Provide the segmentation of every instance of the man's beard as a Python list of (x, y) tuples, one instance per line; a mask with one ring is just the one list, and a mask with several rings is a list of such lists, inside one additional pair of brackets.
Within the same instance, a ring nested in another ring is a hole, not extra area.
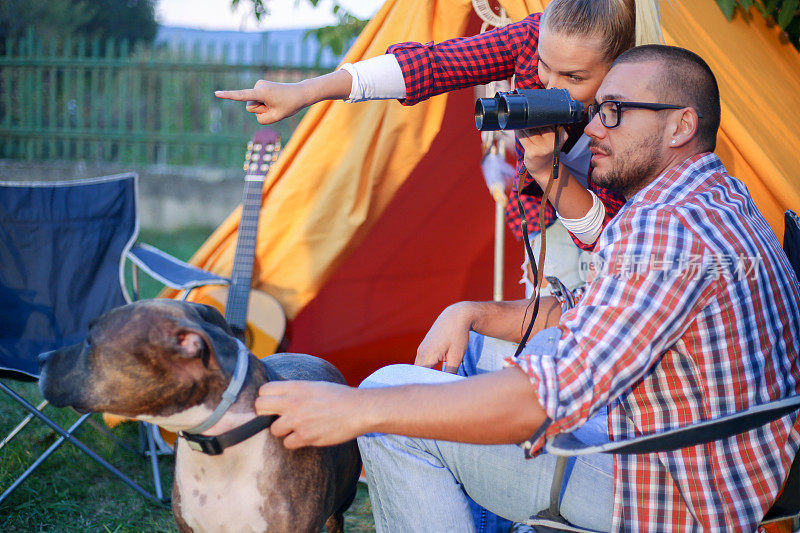
[[(645, 138), (636, 146), (630, 148), (621, 153), (615, 155), (612, 168), (603, 174), (599, 174), (593, 167), (591, 176), (594, 183), (623, 195), (627, 199), (640, 190), (656, 177), (660, 164), (660, 155), (657, 149), (661, 142), (661, 138), (655, 133)], [(604, 155), (611, 156), (612, 152), (610, 147), (602, 144), (593, 138), (588, 146), (598, 148)]]

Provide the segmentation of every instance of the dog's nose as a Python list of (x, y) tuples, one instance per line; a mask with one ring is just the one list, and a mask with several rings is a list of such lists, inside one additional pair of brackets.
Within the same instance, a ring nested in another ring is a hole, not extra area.
[(44, 352), (38, 355), (37, 357), (38, 363), (41, 369), (44, 365), (45, 365), (48, 359), (54, 352), (55, 351), (47, 351), (49, 352)]

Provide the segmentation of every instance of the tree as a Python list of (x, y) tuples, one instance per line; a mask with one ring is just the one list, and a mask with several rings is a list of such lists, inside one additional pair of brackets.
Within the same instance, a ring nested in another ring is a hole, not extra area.
[(30, 28), (35, 28), (40, 35), (46, 37), (53, 37), (71, 35), (77, 32), (77, 28), (91, 17), (92, 10), (88, 1), (80, 1), (76, 2), (45, 0), (7, 0), (0, 3), (0, 40), (4, 41), (6, 37), (16, 38), (20, 37)]
[(157, 32), (158, 25), (155, 19), (155, 0), (94, 0), (90, 3), (94, 9), (93, 17), (78, 29), (81, 34), (92, 37), (126, 39), (133, 41), (143, 41), (149, 43), (154, 40)]
[(21, 37), (31, 27), (43, 39), (75, 37), (89, 38), (93, 37), (127, 39), (134, 41), (153, 42), (158, 27), (155, 18), (155, 0), (1, 0), (0, 5), (0, 46), (4, 46), (5, 37)]
[[(334, 0), (332, 10), (337, 19), (337, 24), (306, 31), (305, 38), (314, 36), (320, 45), (320, 52), (327, 48), (336, 56), (341, 55), (354, 38), (358, 36), (369, 21), (358, 18), (338, 2)], [(254, 16), (258, 20), (269, 13), (269, 0), (244, 0), (251, 4)], [(303, 0), (315, 7), (319, 4), (320, 0)], [(232, 7), (238, 6), (242, 0), (231, 0)], [(295, 0), (296, 5), (301, 0)]]
[(716, 0), (726, 17), (731, 20), (737, 8), (747, 17), (752, 6), (762, 15), (768, 19), (772, 18), (785, 33), (790, 42), (800, 51), (800, 0)]

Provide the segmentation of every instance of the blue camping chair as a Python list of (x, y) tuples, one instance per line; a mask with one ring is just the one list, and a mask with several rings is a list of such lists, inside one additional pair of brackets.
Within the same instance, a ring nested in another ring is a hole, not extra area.
[[(110, 309), (132, 301), (125, 287), (125, 258), (131, 259), (135, 273), (137, 265), (169, 286), (184, 291), (184, 298), (196, 285), (227, 284), (229, 280), (200, 270), (146, 245), (135, 244), (139, 229), (137, 204), (138, 178), (133, 172), (114, 176), (59, 182), (0, 182), (0, 378), (29, 382), (39, 378), (37, 356), (41, 353), (86, 340), (89, 322)], [(89, 418), (90, 414), (83, 414), (66, 430), (41, 412), (48, 402), (34, 406), (0, 380), (0, 388), (30, 413), (0, 444), (0, 449), (35, 416), (61, 436), (41, 456), (0, 495), (0, 504), (50, 455), (65, 441), (72, 444), (143, 496), (166, 503), (161, 486), (157, 462), (157, 454), (168, 451), (154, 425), (141, 424), (141, 452), (149, 456), (154, 478), (155, 496), (99, 456), (73, 435), (85, 421), (116, 439), (112, 433)]]
[[(753, 407), (741, 412), (688, 426), (655, 434), (594, 445), (585, 444), (571, 434), (557, 435), (546, 443), (545, 451), (558, 457), (551, 490), (549, 508), (530, 518), (526, 524), (534, 527), (538, 533), (565, 531), (589, 533), (597, 532), (572, 525), (560, 514), (560, 496), (569, 457), (597, 453), (630, 454), (645, 454), (675, 450), (726, 438), (749, 431), (800, 409), (800, 395), (795, 395)], [(762, 524), (790, 519), (792, 532), (800, 531), (800, 451), (795, 457), (781, 493), (763, 518)], [(796, 214), (788, 209), (785, 213), (785, 230), (783, 248), (795, 273), (796, 280), (800, 280), (800, 220)]]

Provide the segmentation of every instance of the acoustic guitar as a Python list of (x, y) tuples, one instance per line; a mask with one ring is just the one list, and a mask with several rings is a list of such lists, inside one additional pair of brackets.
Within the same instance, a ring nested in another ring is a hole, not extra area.
[(268, 170), (277, 159), (281, 148), (280, 135), (272, 129), (264, 128), (256, 132), (248, 145), (244, 163), (245, 174), (241, 216), (229, 287), (213, 289), (196, 301), (215, 307), (223, 313), (227, 321), (237, 334), (243, 334), (247, 346), (255, 356), (262, 358), (274, 353), (283, 341), (286, 329), (286, 318), (282, 307), (278, 301), (270, 295), (251, 286), (263, 185)]
[[(223, 314), (234, 331), (244, 335), (246, 345), (255, 356), (262, 358), (274, 353), (284, 340), (286, 325), (286, 318), (282, 307), (276, 299), (266, 293), (251, 288), (253, 266), (263, 183), (268, 170), (277, 159), (281, 148), (280, 136), (271, 129), (263, 129), (256, 132), (248, 145), (244, 163), (245, 181), (240, 222), (230, 284), (228, 288), (216, 288), (194, 301), (215, 307)], [(177, 435), (159, 426), (158, 430), (165, 444), (172, 450)], [(103, 418), (108, 427), (114, 427), (128, 418), (104, 413)]]

